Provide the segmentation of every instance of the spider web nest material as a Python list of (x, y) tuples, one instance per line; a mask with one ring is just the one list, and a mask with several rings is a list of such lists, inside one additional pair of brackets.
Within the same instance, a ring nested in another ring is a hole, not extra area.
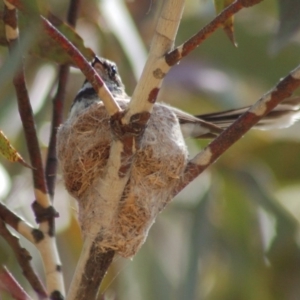
[[(171, 199), (172, 192), (187, 163), (188, 154), (176, 116), (167, 106), (156, 104), (154, 108), (139, 149), (134, 157), (130, 177), (120, 200), (117, 204), (103, 198), (98, 187), (103, 177), (112, 139), (110, 131), (109, 117), (102, 103), (95, 103), (76, 116), (70, 118), (60, 128), (58, 134), (58, 155), (66, 188), (78, 201), (79, 207), (79, 220), (84, 237), (90, 233), (90, 228), (96, 220), (100, 224), (97, 236), (99, 241), (99, 251), (114, 250), (124, 257), (130, 257), (134, 255), (145, 241), (149, 230), (157, 215)], [(127, 104), (123, 102), (119, 102), (120, 107), (125, 108)]]

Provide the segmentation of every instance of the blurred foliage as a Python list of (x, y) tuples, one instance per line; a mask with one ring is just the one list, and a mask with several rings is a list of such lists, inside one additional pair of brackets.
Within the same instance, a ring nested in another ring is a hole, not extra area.
[[(299, 196), (300, 192), (300, 123), (291, 128), (277, 131), (249, 133), (221, 157), (219, 161), (182, 192), (162, 213), (151, 230), (147, 241), (133, 261), (116, 258), (102, 286), (102, 291), (106, 293), (107, 299), (164, 300), (189, 299), (210, 300), (299, 299), (300, 263), (299, 232), (300, 208)], [(169, 73), (160, 94), (160, 100), (195, 114), (247, 105), (254, 102), (299, 63), (300, 40), (290, 39), (298, 27), (292, 13), (298, 11), (299, 1), (280, 1), (266, 0), (255, 7), (243, 10), (235, 16), (235, 32), (238, 48), (234, 48), (220, 29)], [(128, 12), (132, 22), (132, 32), (117, 32), (111, 21), (116, 11), (103, 8), (111, 0), (101, 1), (91, 0), (83, 2), (76, 31), (83, 39), (85, 46), (100, 55), (116, 61), (128, 92), (132, 94), (136, 81), (133, 69), (143, 68), (133, 55), (124, 51), (124, 42), (117, 38), (121, 34), (127, 38), (129, 46), (138, 43), (148, 49), (162, 1), (145, 0), (117, 2), (120, 21)], [(24, 44), (21, 55), (25, 57), (26, 76), (42, 150), (45, 158), (49, 136), (49, 123), (51, 119), (51, 101), (57, 86), (55, 71), (58, 67), (44, 55), (49, 48), (43, 48), (41, 57), (27, 54), (36, 43), (39, 33), (25, 29)], [(76, 204), (67, 194), (59, 177), (54, 201), (61, 217), (57, 220), (58, 242), (67, 288), (73, 275), (82, 244), (76, 217)], [(0, 127), (23, 156), (28, 160), (13, 88), (11, 82), (18, 59), (8, 59), (6, 47), (2, 46), (0, 52), (2, 67), (0, 71)], [(34, 223), (30, 205), (34, 201), (30, 170), (1, 160), (0, 171), (0, 199), (22, 216)], [(215, 14), (213, 1), (188, 0), (186, 6), (176, 43), (180, 44), (213, 18)], [(8, 246), (0, 237), (0, 262), (8, 266), (23, 286), (30, 290)], [(67, 114), (74, 96), (83, 83), (83, 76), (76, 70), (72, 68), (67, 90), (65, 110)], [(61, 19), (65, 19), (69, 1), (48, 0), (48, 9)], [(34, 265), (43, 278), (41, 262), (35, 249), (24, 240), (23, 245), (32, 253)], [(188, 145), (192, 156), (207, 143), (189, 140)], [(277, 41), (280, 51), (274, 52), (274, 40), (278, 29)]]

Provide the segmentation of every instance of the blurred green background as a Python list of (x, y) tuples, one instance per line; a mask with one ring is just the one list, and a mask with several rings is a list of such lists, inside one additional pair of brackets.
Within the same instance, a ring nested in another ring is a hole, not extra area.
[[(211, 300), (265, 300), (300, 299), (300, 237), (299, 233), (300, 203), (300, 122), (291, 128), (277, 131), (252, 131), (232, 147), (211, 167), (180, 194), (158, 217), (145, 244), (133, 260), (126, 260), (116, 256), (102, 287), (107, 299), (162, 300), (192, 299)], [(159, 96), (160, 100), (192, 113), (197, 114), (249, 105), (257, 100), (300, 62), (300, 46), (296, 36), (278, 52), (275, 36), (279, 21), (278, 1), (266, 0), (253, 8), (245, 9), (235, 16), (235, 33), (238, 49), (232, 45), (222, 30), (218, 31), (171, 71), (166, 80)], [(132, 93), (147, 54), (162, 1), (149, 0), (129, 1), (113, 0), (93, 1), (83, 1), (76, 29), (88, 47), (101, 56), (116, 61), (128, 93)], [(49, 60), (25, 53), (27, 80), (43, 156), (46, 157), (52, 106), (51, 102), (57, 87), (57, 65)], [(57, 237), (67, 288), (70, 283), (80, 252), (82, 243), (76, 217), (76, 203), (65, 191), (59, 174), (54, 204), (60, 214), (57, 224)], [(0, 61), (2, 65), (0, 76), (0, 127), (25, 159), (29, 161), (11, 79), (13, 67), (6, 47), (0, 47)], [(0, 201), (34, 224), (30, 205), (34, 199), (30, 170), (18, 165), (0, 160)], [(213, 2), (208, 0), (188, 0), (176, 42), (180, 44), (211, 20), (215, 15)], [(0, 236), (0, 263), (7, 265), (24, 287), (31, 291), (8, 246)], [(79, 71), (72, 68), (67, 90), (65, 117), (75, 95), (84, 79)], [(65, 19), (69, 1), (47, 1), (51, 11), (61, 19)], [(43, 278), (42, 264), (37, 251), (28, 243), (22, 239), (22, 243), (32, 254), (35, 267)], [(208, 141), (187, 140), (191, 156), (195, 155)], [(26, 38), (28, 45), (35, 42), (35, 37), (28, 29)]]

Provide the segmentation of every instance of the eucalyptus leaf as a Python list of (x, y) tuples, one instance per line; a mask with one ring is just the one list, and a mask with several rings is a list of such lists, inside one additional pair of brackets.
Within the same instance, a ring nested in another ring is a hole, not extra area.
[[(54, 41), (48, 36), (43, 33), (38, 40), (38, 41), (31, 51), (31, 53), (40, 57), (52, 60), (60, 64), (65, 64), (67, 63), (73, 65), (73, 64), (68, 54)], [(86, 59), (91, 60), (93, 59), (95, 55), (93, 51), (89, 48), (85, 47), (83, 40), (75, 31), (74, 29), (67, 24), (52, 14), (48, 14), (48, 20), (81, 52)]]
[[(76, 67), (71, 60), (68, 54), (54, 41), (47, 35), (43, 33), (42, 28), (35, 24), (34, 27), (31, 26), (32, 22), (32, 18), (31, 14), (25, 14), (19, 11), (19, 22), (20, 34), (21, 40), (28, 28), (31, 28), (32, 34), (34, 38), (31, 46), (29, 52), (31, 54), (39, 57), (45, 59), (55, 62), (59, 64), (68, 64), (72, 65)], [(89, 48), (84, 46), (84, 43), (81, 37), (75, 32), (73, 28), (52, 14), (48, 13), (48, 19), (69, 41), (73, 43), (86, 59), (92, 60), (95, 55), (93, 51)], [(1, 3), (0, 8), (0, 45), (7, 46), (7, 42), (5, 34), (3, 18), (3, 3)]]
[(0, 129), (0, 152), (8, 161), (13, 162), (18, 162), (27, 167), (32, 168), (29, 164), (27, 164), (20, 154), (16, 151), (2, 131)]

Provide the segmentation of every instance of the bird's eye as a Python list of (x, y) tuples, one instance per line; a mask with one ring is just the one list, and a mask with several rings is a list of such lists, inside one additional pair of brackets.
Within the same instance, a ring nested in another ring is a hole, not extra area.
[(117, 73), (117, 69), (116, 66), (113, 65), (113, 67), (112, 65), (110, 69), (109, 67), (109, 76), (110, 78), (114, 78)]

